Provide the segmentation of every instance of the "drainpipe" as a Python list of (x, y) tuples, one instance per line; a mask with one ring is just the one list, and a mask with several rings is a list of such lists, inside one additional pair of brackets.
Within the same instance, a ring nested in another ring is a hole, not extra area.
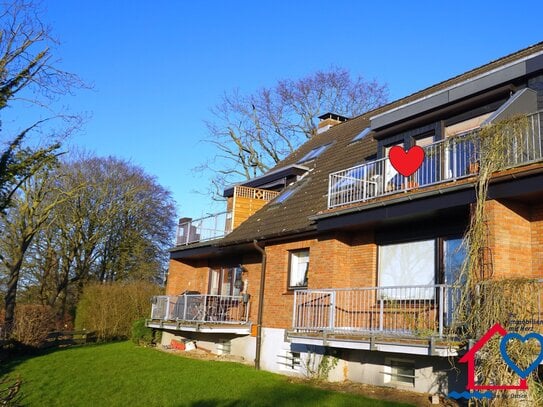
[(257, 323), (256, 349), (255, 356), (255, 369), (260, 370), (261, 341), (262, 340), (261, 331), (262, 327), (263, 307), (265, 280), (266, 259), (266, 255), (265, 250), (261, 248), (258, 244), (256, 238), (253, 242), (255, 248), (260, 252), (262, 256), (261, 269), (260, 281), (258, 310)]

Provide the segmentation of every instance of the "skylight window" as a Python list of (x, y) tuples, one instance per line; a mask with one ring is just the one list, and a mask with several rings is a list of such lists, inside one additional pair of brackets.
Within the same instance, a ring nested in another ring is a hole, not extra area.
[(327, 143), (329, 144), (322, 145), (313, 149), (298, 161), (298, 163), (301, 163), (312, 160), (316, 158), (322, 154), (330, 145), (332, 143)]
[(287, 200), (290, 196), (292, 196), (297, 189), (298, 188), (292, 188), (285, 191), (281, 194), (275, 199), (274, 203), (282, 203)]
[(371, 130), (371, 128), (369, 127), (367, 127), (361, 132), (353, 138), (352, 142), (354, 142), (360, 140), (368, 134)]

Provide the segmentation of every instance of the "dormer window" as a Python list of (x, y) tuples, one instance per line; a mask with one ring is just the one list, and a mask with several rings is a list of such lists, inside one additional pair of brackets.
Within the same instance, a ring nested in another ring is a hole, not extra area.
[(332, 143), (328, 143), (323, 145), (322, 145), (313, 149), (304, 156), (297, 162), (299, 163), (303, 163), (314, 159), (320, 156), (331, 144)]

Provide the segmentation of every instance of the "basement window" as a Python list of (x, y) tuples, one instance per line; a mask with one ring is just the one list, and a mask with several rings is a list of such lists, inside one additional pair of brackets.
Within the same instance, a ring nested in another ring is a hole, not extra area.
[(293, 352), (286, 350), (284, 355), (278, 355), (277, 363), (281, 366), (281, 370), (292, 371), (299, 371), (301, 366), (300, 352)]
[(309, 161), (314, 159), (320, 156), (331, 144), (332, 143), (328, 143), (323, 145), (322, 145), (313, 149), (299, 160), (297, 163), (301, 163)]
[(415, 386), (415, 364), (413, 360), (397, 359), (391, 359), (387, 358), (385, 361), (384, 381), (385, 383), (406, 385)]

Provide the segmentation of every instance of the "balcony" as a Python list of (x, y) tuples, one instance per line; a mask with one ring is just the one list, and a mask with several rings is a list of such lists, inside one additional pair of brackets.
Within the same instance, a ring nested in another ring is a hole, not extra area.
[(185, 218), (180, 221), (177, 231), (177, 239), (176, 241), (178, 246), (191, 244), (198, 242), (203, 242), (223, 237), (231, 231), (232, 227), (232, 212), (220, 212), (222, 213), (212, 214), (203, 218), (195, 219)]
[(148, 327), (187, 331), (232, 333), (241, 333), (248, 334), (250, 329), (249, 318), (250, 302), (243, 296), (229, 296), (198, 294), (184, 294), (176, 296), (154, 296), (152, 302), (151, 319), (146, 321)]
[[(329, 174), (328, 205), (329, 209), (367, 201), (372, 199), (467, 178), (476, 174), (478, 170), (479, 150), (477, 139), (472, 131), (464, 134), (445, 139), (424, 147), (425, 153), (425, 158), (421, 166), (415, 173), (408, 177), (404, 177), (393, 168), (388, 157)], [(507, 169), (543, 160), (543, 150), (542, 111), (528, 116), (528, 124), (526, 132), (519, 137), (512, 138), (510, 150), (506, 152), (507, 162)]]
[[(462, 344), (473, 338), (468, 338), (460, 329), (461, 323), (453, 323), (453, 318), (457, 318), (462, 292), (460, 287), (444, 284), (432, 285), (335, 289), (297, 290), (294, 296), (292, 329), (288, 333), (290, 340), (295, 343), (344, 348), (443, 356), (456, 356)], [(479, 315), (494, 315), (496, 309), (501, 309), (506, 317), (497, 317), (508, 331), (524, 334), (530, 332), (543, 333), (543, 279), (516, 278), (501, 280), (490, 280), (477, 284), (466, 302)], [(486, 323), (494, 324), (496, 320), (491, 318)]]
[(297, 332), (325, 332), (331, 334), (377, 334), (387, 336), (398, 336), (419, 338), (436, 337), (442, 338), (448, 335), (448, 328), (452, 322), (452, 314), (454, 303), (458, 299), (459, 291), (451, 286), (442, 284), (429, 286), (417, 285), (409, 286), (311, 290), (296, 291), (294, 297), (293, 330)]

